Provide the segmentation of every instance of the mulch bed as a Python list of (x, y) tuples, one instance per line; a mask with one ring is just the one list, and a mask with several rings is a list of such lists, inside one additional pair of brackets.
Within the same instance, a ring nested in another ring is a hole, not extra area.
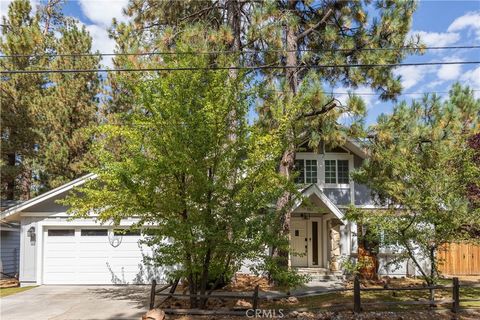
[(0, 288), (5, 288), (18, 287), (19, 285), (19, 281), (16, 279), (0, 279)]

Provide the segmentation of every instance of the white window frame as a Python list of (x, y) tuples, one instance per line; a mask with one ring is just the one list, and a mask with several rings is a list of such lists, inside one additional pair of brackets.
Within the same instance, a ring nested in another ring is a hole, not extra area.
[(349, 183), (347, 184), (342, 183), (338, 183), (338, 164), (339, 163), (335, 162), (336, 170), (336, 179), (337, 183), (326, 183), (325, 176), (325, 160), (348, 160), (349, 175), (353, 170), (353, 154), (333, 153), (325, 153), (323, 161), (321, 167), (323, 179), (323, 184), (325, 188), (351, 188), (353, 183), (350, 177), (349, 178)]
[(295, 159), (295, 160), (299, 160), (304, 161), (304, 184), (311, 184), (310, 182), (306, 182), (306, 161), (304, 160), (315, 160), (317, 163), (316, 167), (317, 171), (316, 180), (318, 181), (314, 184), (320, 184), (322, 180), (321, 179), (321, 170), (323, 170), (322, 158), (318, 155), (319, 154), (303, 152), (305, 153), (297, 153)]

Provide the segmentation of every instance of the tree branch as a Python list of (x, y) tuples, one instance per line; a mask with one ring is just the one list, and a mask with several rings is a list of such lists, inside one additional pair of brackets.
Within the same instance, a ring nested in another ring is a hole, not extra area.
[(321, 20), (317, 23), (308, 29), (297, 35), (296, 40), (298, 41), (302, 39), (307, 36), (327, 20), (327, 19), (333, 11), (330, 7), (328, 10)]
[(307, 113), (304, 113), (298, 116), (297, 119), (298, 120), (305, 118), (319, 115), (327, 113), (336, 107), (342, 106), (341, 105), (341, 104), (337, 99), (333, 98), (328, 103), (324, 105), (321, 109), (312, 111)]

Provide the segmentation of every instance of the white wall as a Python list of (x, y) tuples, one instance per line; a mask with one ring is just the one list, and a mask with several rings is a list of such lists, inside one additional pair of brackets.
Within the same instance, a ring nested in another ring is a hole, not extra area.
[[(38, 222), (42, 218), (34, 217), (25, 217), (21, 219), (20, 228), (20, 266), (19, 279), (22, 285), (32, 285), (36, 284), (37, 277), (36, 273), (37, 263), (37, 247), (39, 244), (39, 237)], [(35, 227), (36, 238), (34, 242), (31, 242), (29, 237), (27, 236), (27, 232), (31, 227)]]

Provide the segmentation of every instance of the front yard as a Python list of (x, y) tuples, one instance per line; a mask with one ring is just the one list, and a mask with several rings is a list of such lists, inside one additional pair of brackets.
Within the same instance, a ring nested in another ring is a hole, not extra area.
[[(361, 291), (361, 301), (365, 310), (400, 310), (425, 309), (430, 307), (422, 305), (398, 305), (379, 306), (367, 305), (369, 303), (375, 303), (380, 301), (387, 302), (427, 301), (428, 301), (430, 291), (426, 290), (420, 291)], [(273, 308), (296, 309), (300, 308), (317, 309), (327, 308), (332, 309), (344, 310), (352, 307), (353, 301), (353, 289), (352, 291), (329, 293), (322, 295), (310, 297), (302, 297), (298, 298), (298, 303), (290, 304), (283, 300), (266, 302), (262, 304), (262, 308)], [(422, 281), (411, 279), (391, 279), (388, 287), (418, 287), (423, 285)], [(480, 288), (464, 288), (460, 287), (460, 299), (480, 299)], [(437, 289), (435, 292), (435, 300), (452, 300), (452, 289)], [(480, 308), (480, 301), (470, 302), (461, 302), (461, 307), (468, 308)], [(373, 282), (364, 282), (362, 284), (362, 288), (383, 287)], [(452, 285), (452, 281), (445, 279), (440, 281), (439, 285), (443, 285), (448, 286)], [(461, 281), (461, 284), (480, 283), (477, 281)], [(438, 308), (442, 308), (450, 307), (451, 304), (438, 305)], [(347, 286), (352, 287), (349, 283)]]
[[(429, 290), (413, 291), (361, 291), (362, 314), (354, 315), (353, 310), (353, 290), (342, 292), (327, 293), (318, 295), (294, 298), (278, 298), (261, 299), (259, 303), (259, 310), (275, 311), (278, 318), (280, 309), (284, 318), (309, 319), (426, 319), (451, 319), (457, 316), (450, 311), (452, 304), (447, 303), (434, 306), (415, 304), (429, 301)], [(459, 319), (480, 319), (480, 301), (473, 302), (461, 302), (462, 311), (457, 315)], [(388, 279), (388, 288), (420, 287), (424, 285), (421, 280), (407, 278), (405, 279)], [(210, 310), (233, 310), (236, 300), (218, 299), (210, 299), (208, 305)], [(480, 299), (480, 288), (460, 288), (460, 299)], [(188, 308), (188, 300), (171, 299), (160, 305), (160, 308)], [(435, 301), (452, 301), (452, 288), (435, 290)], [(382, 288), (386, 281), (362, 281), (362, 288)], [(171, 316), (171, 319), (211, 319), (213, 316)], [(257, 281), (252, 284), (260, 284), (261, 294), (269, 296), (269, 291), (276, 288), (268, 288)], [(461, 279), (461, 285), (474, 284), (480, 283), (479, 279)], [(451, 286), (453, 281), (449, 279), (442, 279), (438, 285)], [(246, 289), (245, 293), (251, 291), (253, 285), (242, 283), (242, 287)], [(240, 319), (246, 317), (222, 316), (221, 319)], [(394, 302), (413, 302), (414, 304), (407, 305), (395, 305)], [(369, 303), (388, 302), (393, 304), (385, 305), (369, 305)], [(226, 291), (238, 291), (235, 285), (226, 288)], [(351, 288), (353, 284), (347, 283), (347, 288)]]
[(30, 286), (26, 287), (16, 287), (4, 288), (0, 288), (0, 298), (3, 297), (4, 297), (31, 289), (35, 287), (36, 286)]

